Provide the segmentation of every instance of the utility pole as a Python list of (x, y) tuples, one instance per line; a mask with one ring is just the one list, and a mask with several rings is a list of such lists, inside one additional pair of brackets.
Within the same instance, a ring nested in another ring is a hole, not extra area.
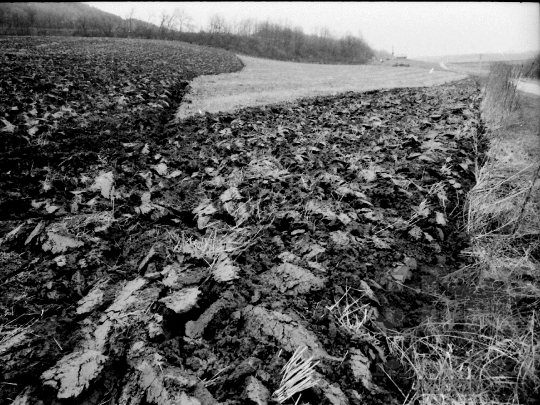
[(479, 54), (479, 69), (478, 67), (479, 73), (481, 73), (481, 66), (482, 54)]

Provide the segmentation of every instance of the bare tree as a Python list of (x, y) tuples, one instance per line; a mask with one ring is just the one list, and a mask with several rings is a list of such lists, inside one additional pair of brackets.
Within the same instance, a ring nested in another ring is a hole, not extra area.
[(197, 26), (196, 25), (191, 23), (192, 20), (189, 21), (191, 22), (187, 22), (184, 27), (184, 32), (195, 32), (197, 30)]
[(228, 29), (227, 24), (225, 20), (221, 15), (215, 14), (210, 18), (209, 25), (209, 32), (213, 34), (218, 34), (227, 33)]
[(306, 41), (306, 37), (304, 34), (302, 27), (296, 27), (293, 31), (293, 50), (295, 58), (297, 58), (301, 55), (302, 49)]
[(234, 34), (235, 35), (239, 35), (240, 27), (240, 22), (235, 18), (230, 25), (230, 33)]
[(333, 37), (332, 33), (328, 27), (324, 26), (325, 27), (320, 28), (320, 37), (326, 41), (333, 38)]
[(132, 32), (133, 30), (133, 20), (135, 12), (135, 8), (133, 7), (131, 7), (129, 11), (126, 15), (125, 19), (127, 23), (127, 30), (128, 34)]
[(90, 26), (90, 22), (87, 16), (82, 15), (76, 20), (78, 31), (79, 29), (83, 36), (85, 36), (88, 34), (88, 30)]
[(252, 19), (243, 19), (245, 20), (241, 20), (238, 24), (237, 31), (238, 35), (247, 36), (251, 36), (254, 32), (254, 28), (256, 24), (256, 21)]
[(159, 25), (158, 23), (159, 28), (160, 36), (163, 40), (165, 38), (166, 34), (170, 31), (173, 24), (174, 16), (173, 14), (169, 14), (164, 10), (163, 10), (160, 15), (159, 20)]
[(97, 24), (103, 33), (104, 36), (109, 37), (113, 36), (114, 33), (116, 29), (116, 24), (114, 20), (110, 18), (107, 18), (103, 19)]
[(30, 27), (32, 27), (35, 25), (36, 21), (37, 10), (31, 5), (29, 4), (26, 9), (27, 19)]
[(193, 20), (191, 16), (183, 9), (176, 8), (174, 11), (173, 16), (173, 22), (178, 32), (183, 32), (188, 30), (188, 27), (192, 21)]
[[(140, 27), (141, 31), (146, 38), (151, 38), (155, 35), (154, 34), (152, 27), (153, 22), (154, 18), (154, 13), (150, 13), (147, 17), (146, 21), (147, 25)], [(139, 27), (137, 27), (137, 30), (139, 30)]]
[(320, 31), (319, 35), (322, 49), (325, 54), (324, 59), (325, 63), (327, 61), (328, 53), (331, 49), (332, 48), (333, 36), (329, 28), (325, 26), (320, 29)]

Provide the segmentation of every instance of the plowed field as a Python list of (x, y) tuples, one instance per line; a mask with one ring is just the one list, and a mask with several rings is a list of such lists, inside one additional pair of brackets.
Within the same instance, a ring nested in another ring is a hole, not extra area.
[(311, 97), (280, 104), (248, 107), (232, 112), (199, 114), (176, 122), (174, 115), (182, 102), (188, 81), (197, 75), (238, 71), (243, 65), (232, 53), (171, 43), (71, 38), (7, 38), (0, 40), (0, 340), (0, 404), (236, 404), (295, 403), (300, 396), (283, 385), (281, 371), (296, 350), (303, 348), (304, 359), (318, 362), (311, 377), (317, 384), (303, 391), (297, 404), (399, 404), (412, 388), (409, 371), (389, 351), (384, 338), (438, 312), (440, 295), (452, 297), (459, 288), (442, 283), (440, 278), (466, 264), (467, 237), (463, 230), (463, 202), (474, 179), (474, 163), (483, 146), (473, 143), (483, 130), (479, 119), (479, 90), (470, 79), (431, 87), (407, 87)]

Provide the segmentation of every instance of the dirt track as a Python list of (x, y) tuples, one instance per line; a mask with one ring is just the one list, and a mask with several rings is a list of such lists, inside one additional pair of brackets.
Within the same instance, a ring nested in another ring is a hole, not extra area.
[(359, 92), (378, 89), (431, 86), (465, 78), (466, 75), (448, 71), (429, 70), (412, 66), (406, 67), (387, 65), (322, 65), (276, 61), (244, 56), (239, 56), (245, 66), (241, 71), (229, 74), (198, 76), (190, 85), (191, 89), (184, 102), (179, 108), (177, 117), (181, 119), (199, 112), (229, 112), (240, 108), (292, 101), (301, 98), (325, 95), (334, 95), (349, 91)]

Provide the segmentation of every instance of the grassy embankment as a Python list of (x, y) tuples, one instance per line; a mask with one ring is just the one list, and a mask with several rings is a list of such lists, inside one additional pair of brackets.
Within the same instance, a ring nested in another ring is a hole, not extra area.
[(478, 133), (478, 143), (489, 142), (487, 151), (476, 163), (476, 185), (468, 195), (467, 230), (471, 238), (470, 254), (474, 260), (472, 264), (445, 278), (452, 295), (440, 297), (446, 309), (436, 314), (415, 329), (388, 339), (391, 349), (410, 367), (416, 390), (410, 399), (412, 404), (418, 398), (422, 404), (490, 404), (494, 403), (517, 404), (533, 403), (540, 388), (540, 341), (539, 337), (540, 269), (540, 124), (538, 117), (540, 97), (516, 91), (517, 80), (528, 75), (532, 66), (494, 64), (488, 77), (483, 77), (482, 110), (484, 134)]

